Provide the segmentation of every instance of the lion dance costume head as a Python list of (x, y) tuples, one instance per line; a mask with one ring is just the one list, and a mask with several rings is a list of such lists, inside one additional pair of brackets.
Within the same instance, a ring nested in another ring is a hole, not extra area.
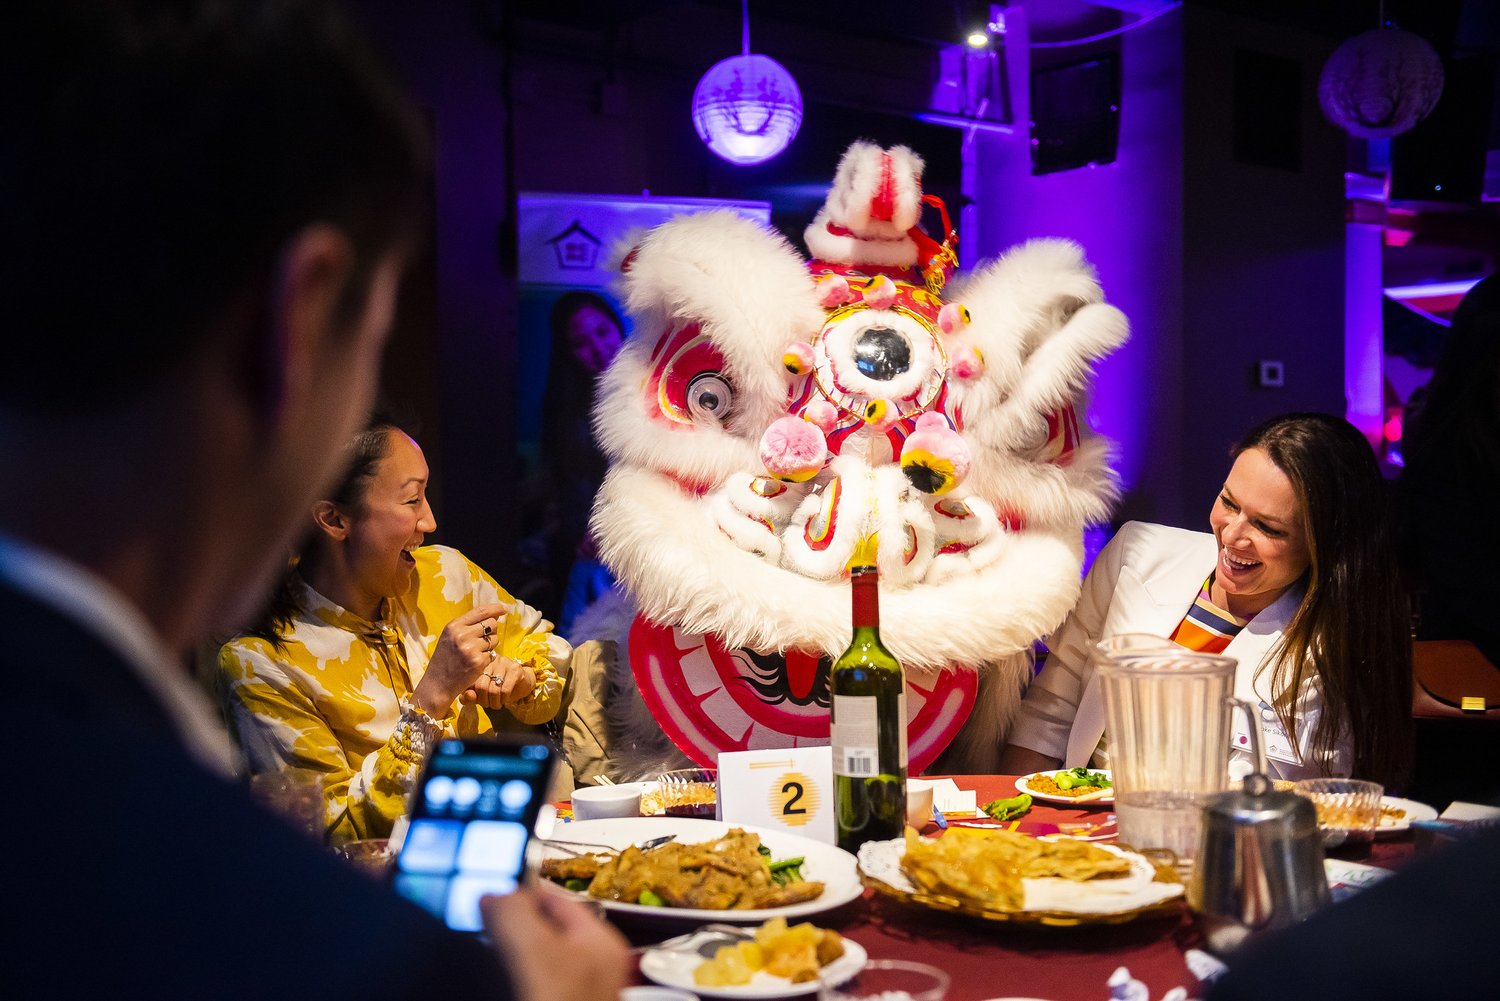
[(848, 567), (857, 550), (873, 554), (881, 572), (882, 638), (907, 670), (911, 768), (919, 773), (940, 756), (948, 771), (988, 771), (1029, 675), (1033, 642), (1060, 623), (1078, 595), (1083, 526), (1106, 517), (1117, 491), (1105, 442), (1079, 418), (1093, 364), (1125, 341), (1127, 321), (1107, 303), (1078, 246), (1062, 240), (1029, 241), (965, 278), (953, 276), (955, 237), (945, 218), (942, 242), (921, 232), (923, 162), (911, 150), (856, 143), (843, 156), (826, 203), (806, 232), (810, 262), (780, 236), (728, 210), (678, 217), (646, 233), (622, 260), (623, 299), (637, 331), (603, 378), (594, 423), (612, 467), (596, 499), (592, 525), (603, 558), (623, 587), (633, 614), (621, 646), (611, 725), (645, 759), (653, 748), (709, 765), (720, 751), (828, 742), (828, 667), (851, 637)]

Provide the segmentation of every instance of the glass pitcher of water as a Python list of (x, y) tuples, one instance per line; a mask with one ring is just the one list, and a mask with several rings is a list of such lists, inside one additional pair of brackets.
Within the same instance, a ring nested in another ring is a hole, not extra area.
[[(1250, 706), (1233, 698), (1236, 661), (1232, 658), (1189, 651), (1160, 636), (1126, 633), (1100, 642), (1096, 670), (1102, 686), (1106, 711), (1106, 739), (1120, 840), (1138, 849), (1168, 848), (1187, 863), (1197, 852), (1204, 805), (1211, 796), (1227, 789), (1232, 710), (1237, 705), (1250, 714)], [(1265, 761), (1252, 715), (1252, 750), (1259, 772), (1266, 773)]]

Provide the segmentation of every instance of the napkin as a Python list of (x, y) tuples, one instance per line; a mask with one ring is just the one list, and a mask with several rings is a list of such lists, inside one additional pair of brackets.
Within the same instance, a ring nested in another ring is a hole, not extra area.
[(932, 787), (934, 808), (946, 816), (974, 815), (978, 813), (976, 794), (974, 790), (961, 790), (951, 778), (934, 780), (908, 779), (908, 788), (914, 785)]
[(1454, 801), (1440, 814), (1440, 819), (1461, 821), (1484, 820), (1500, 818), (1500, 808), (1481, 804), (1459, 801)]

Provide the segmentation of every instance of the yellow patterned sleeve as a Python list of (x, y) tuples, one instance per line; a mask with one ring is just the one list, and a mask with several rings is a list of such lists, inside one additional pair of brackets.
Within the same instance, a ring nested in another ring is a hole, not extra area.
[(352, 764), (350, 750), (342, 744), (335, 727), (347, 721), (329, 719), (325, 713), (360, 712), (355, 702), (342, 707), (338, 701), (317, 698), (348, 664), (325, 664), (315, 674), (298, 662), (299, 656), (311, 660), (302, 646), (290, 642), (283, 652), (260, 639), (236, 640), (220, 649), (218, 664), (221, 698), (229, 725), (253, 773), (290, 770), (316, 776), (323, 789), (325, 822), (329, 840), (336, 843), (353, 839), (388, 836), (396, 818), (405, 812), (408, 793), (434, 734), (432, 723), (403, 714), (388, 741)]
[(533, 669), (536, 687), (527, 696), (506, 707), (521, 723), (536, 725), (552, 721), (560, 708), (563, 685), (563, 675), (571, 655), (571, 646), (552, 632), (552, 623), (542, 617), (539, 611), (515, 599), (510, 599), (515, 607), (506, 616), (505, 637), (499, 649), (500, 654)]
[(545, 724), (555, 718), (560, 708), (565, 676), (573, 648), (553, 631), (553, 624), (544, 618), (538, 610), (515, 598), (502, 588), (481, 568), (470, 562), (471, 571), (475, 576), (476, 598), (478, 602), (498, 601), (511, 605), (512, 609), (504, 619), (496, 647), (497, 653), (534, 670), (535, 687), (529, 695), (505, 707), (519, 722), (529, 725)]

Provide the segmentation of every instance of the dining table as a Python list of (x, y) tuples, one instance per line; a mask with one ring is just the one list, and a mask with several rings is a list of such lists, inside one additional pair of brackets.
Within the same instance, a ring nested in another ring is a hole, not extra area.
[[(1173, 988), (1183, 987), (1188, 998), (1202, 997), (1203, 985), (1188, 964), (1209, 958), (1205, 944), (1184, 901), (1119, 923), (1082, 923), (1071, 926), (1048, 926), (941, 911), (867, 887), (858, 898), (808, 919), (860, 944), (872, 959), (912, 959), (947, 971), (952, 979), (946, 1001), (989, 1001), (993, 999), (1042, 999), (1046, 1001), (1105, 1001), (1111, 997), (1110, 978), (1122, 968), (1145, 985), (1150, 1001), (1156, 1001)], [(1035, 800), (1021, 829), (1050, 825), (1084, 830), (1111, 824), (1110, 805), (1070, 806)], [(922, 778), (951, 778), (960, 790), (974, 790), (978, 805), (1017, 794), (1016, 775), (953, 775)], [(1410, 834), (1377, 840), (1358, 864), (1397, 870), (1413, 855)], [(679, 930), (649, 922), (619, 920), (618, 925), (634, 946), (646, 946)], [(940, 831), (934, 822), (921, 832), (930, 835)], [(635, 983), (649, 982), (637, 971)], [(948, 824), (964, 822), (955, 816)]]

